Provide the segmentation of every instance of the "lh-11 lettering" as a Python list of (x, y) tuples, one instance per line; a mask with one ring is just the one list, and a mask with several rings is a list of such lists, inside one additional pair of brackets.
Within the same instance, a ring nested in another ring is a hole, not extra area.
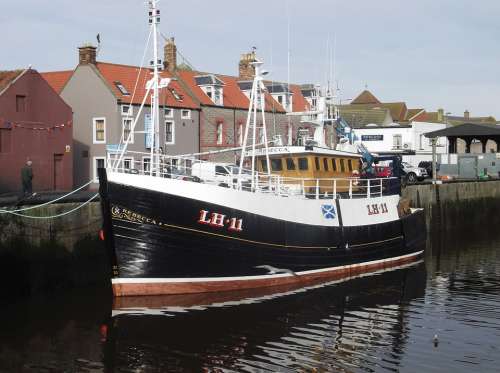
[(201, 224), (208, 225), (215, 228), (222, 228), (226, 227), (230, 231), (239, 232), (243, 231), (243, 219), (238, 219), (233, 217), (229, 218), (226, 218), (226, 215), (215, 212), (210, 212), (206, 210), (201, 210), (199, 216), (198, 223)]

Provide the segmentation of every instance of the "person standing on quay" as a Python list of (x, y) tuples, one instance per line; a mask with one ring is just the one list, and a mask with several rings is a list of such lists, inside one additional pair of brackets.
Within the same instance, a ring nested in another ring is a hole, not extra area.
[(31, 159), (26, 162), (26, 166), (23, 167), (21, 171), (21, 175), (23, 191), (23, 195), (26, 197), (27, 196), (31, 196), (32, 194), (32, 182), (33, 176), (32, 163)]

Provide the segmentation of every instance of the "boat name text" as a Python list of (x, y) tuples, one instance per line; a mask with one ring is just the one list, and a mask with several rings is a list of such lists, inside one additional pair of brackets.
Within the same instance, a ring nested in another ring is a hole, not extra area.
[(366, 206), (368, 211), (368, 215), (373, 215), (384, 214), (388, 213), (388, 209), (386, 203), (382, 203), (378, 204), (371, 204)]
[(229, 218), (226, 218), (226, 215), (215, 212), (210, 212), (206, 210), (201, 210), (199, 216), (198, 223), (201, 224), (208, 225), (212, 227), (220, 228), (227, 227), (228, 231), (241, 232), (243, 229), (243, 219), (238, 219), (233, 217)]

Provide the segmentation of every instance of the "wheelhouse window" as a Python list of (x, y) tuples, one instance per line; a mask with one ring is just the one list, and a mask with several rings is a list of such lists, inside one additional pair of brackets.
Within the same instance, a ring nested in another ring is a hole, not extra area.
[(271, 167), (272, 171), (281, 171), (283, 170), (282, 159), (280, 158), (276, 159), (271, 159)]
[(181, 111), (181, 118), (184, 119), (190, 119), (191, 117), (191, 110), (184, 109), (182, 110)]
[(165, 144), (170, 145), (175, 144), (175, 125), (174, 121), (167, 120), (166, 122), (165, 120)]
[(295, 163), (293, 159), (294, 158), (286, 158), (287, 171), (288, 170), (295, 170), (296, 168)]
[(314, 158), (315, 162), (315, 167), (318, 172), (320, 170), (320, 166), (319, 157), (316, 157)]
[(328, 162), (328, 158), (323, 158), (323, 161), (324, 171), (328, 171), (329, 169)]
[(308, 158), (298, 158), (298, 162), (299, 170), (308, 170)]
[(264, 159), (261, 160), (261, 165), (263, 172), (268, 172), (267, 163), (268, 162)]
[(102, 144), (106, 143), (106, 124), (105, 118), (94, 118), (93, 121), (93, 143), (96, 144)]
[[(122, 122), (123, 134), (123, 141), (125, 142), (128, 140), (129, 143), (134, 143), (134, 137), (132, 132), (131, 134), (132, 126), (132, 119), (130, 118), (123, 118)], [(130, 138), (129, 140), (129, 136), (130, 134)]]
[(217, 145), (222, 145), (223, 143), (223, 123), (217, 123), (216, 132), (216, 141)]
[(353, 168), (352, 161), (350, 158), (348, 161), (348, 167), (349, 171), (353, 171)]
[(16, 112), (25, 112), (26, 110), (26, 96), (24, 95), (16, 95)]
[(341, 172), (345, 172), (345, 166), (344, 159), (340, 159), (340, 166)]
[(337, 171), (337, 162), (335, 158), (332, 158), (332, 167), (333, 171)]

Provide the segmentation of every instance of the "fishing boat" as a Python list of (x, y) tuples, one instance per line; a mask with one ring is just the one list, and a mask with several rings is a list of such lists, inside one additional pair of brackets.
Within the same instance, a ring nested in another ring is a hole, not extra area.
[[(123, 166), (127, 155), (127, 138), (122, 146), (108, 152), (106, 167), (98, 170), (103, 218), (103, 234), (112, 267), (112, 288), (115, 296), (183, 294), (230, 291), (278, 286), (303, 285), (352, 277), (404, 265), (421, 259), (426, 232), (423, 211), (401, 207), (399, 181), (394, 178), (360, 178), (358, 173), (363, 157), (358, 152), (332, 149), (324, 144), (324, 126), (333, 123), (335, 116), (327, 97), (319, 98), (319, 105), (309, 112), (301, 113), (303, 120), (315, 126), (314, 136), (298, 145), (284, 145), (268, 140), (264, 115), (265, 97), (264, 74), (261, 61), (256, 61), (243, 142), (240, 151), (239, 164), (230, 167), (203, 162), (198, 155), (170, 156), (163, 154), (159, 145), (159, 89), (169, 84), (159, 73), (160, 66), (155, 36), (153, 55), (152, 77), (146, 87), (151, 99), (151, 136), (150, 162), (147, 168)], [(156, 7), (157, 0), (150, 0), (149, 5), (150, 26), (156, 36), (160, 13)]]

